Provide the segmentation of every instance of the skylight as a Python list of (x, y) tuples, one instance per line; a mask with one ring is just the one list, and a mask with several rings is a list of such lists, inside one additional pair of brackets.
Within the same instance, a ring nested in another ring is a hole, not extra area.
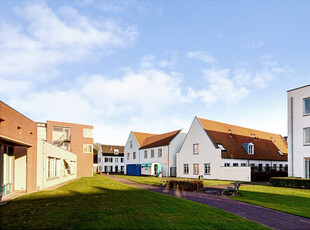
[(219, 148), (223, 151), (227, 151), (226, 150), (222, 144), (217, 144), (218, 148)]
[(278, 151), (281, 156), (283, 156), (284, 155), (279, 149)]

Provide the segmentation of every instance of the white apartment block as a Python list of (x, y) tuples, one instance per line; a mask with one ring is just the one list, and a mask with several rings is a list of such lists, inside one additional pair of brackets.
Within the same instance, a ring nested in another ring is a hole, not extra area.
[(124, 146), (107, 145), (103, 145), (99, 144), (98, 154), (97, 158), (98, 166), (98, 170), (99, 172), (108, 173), (113, 173), (120, 174), (124, 173)]
[(290, 90), (287, 92), (288, 110), (288, 151), (289, 173), (289, 177), (298, 177), (310, 179), (310, 84), (302, 87)]

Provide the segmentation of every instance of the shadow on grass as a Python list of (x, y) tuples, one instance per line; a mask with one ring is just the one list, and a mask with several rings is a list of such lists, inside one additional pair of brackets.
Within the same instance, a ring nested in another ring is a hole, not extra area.
[(310, 198), (291, 195), (284, 195), (268, 193), (260, 192), (246, 191), (239, 191), (241, 196), (232, 198), (233, 199), (265, 207), (296, 215), (304, 217), (310, 218)]

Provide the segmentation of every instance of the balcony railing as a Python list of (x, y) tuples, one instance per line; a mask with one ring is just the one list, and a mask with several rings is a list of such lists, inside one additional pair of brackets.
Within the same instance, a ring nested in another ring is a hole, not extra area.
[(59, 147), (60, 146), (64, 143), (67, 142), (71, 142), (71, 135), (64, 134), (62, 135), (55, 141), (53, 141), (53, 144)]

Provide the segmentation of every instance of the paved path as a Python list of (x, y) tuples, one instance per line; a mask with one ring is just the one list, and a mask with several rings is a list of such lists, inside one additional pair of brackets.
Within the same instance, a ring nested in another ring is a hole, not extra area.
[(157, 192), (168, 195), (182, 198), (204, 204), (218, 208), (242, 217), (246, 219), (251, 220), (271, 228), (276, 229), (310, 229), (310, 219), (301, 217), (266, 208), (257, 206), (234, 200), (221, 196), (215, 196), (215, 195), (198, 192), (195, 193), (191, 192), (187, 192), (168, 190), (161, 186), (156, 186), (143, 184), (135, 182), (122, 178), (115, 176), (107, 176), (110, 178), (119, 182), (135, 187)]

